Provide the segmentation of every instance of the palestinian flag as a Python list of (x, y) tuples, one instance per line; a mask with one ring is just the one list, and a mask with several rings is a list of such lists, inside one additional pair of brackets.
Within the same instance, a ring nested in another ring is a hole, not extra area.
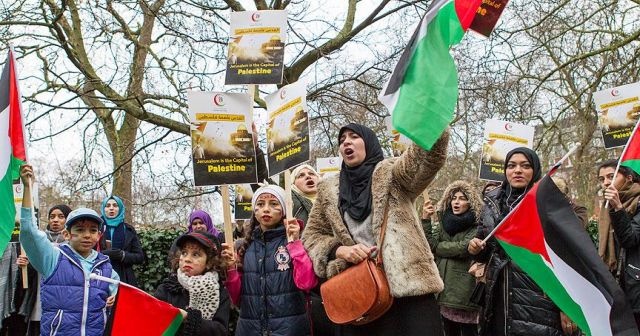
[(13, 52), (10, 48), (4, 68), (0, 77), (0, 254), (1, 256), (11, 237), (15, 224), (16, 211), (14, 203), (13, 180), (18, 179), (20, 166), (26, 162), (26, 153), (24, 125), (21, 109), (21, 98), (18, 85), (18, 79)]
[(638, 121), (636, 124), (629, 139), (628, 140), (620, 159), (619, 165), (627, 167), (633, 170), (640, 175), (640, 136), (638, 133)]
[(469, 27), (483, 0), (434, 0), (417, 28), (394, 70), (389, 80), (379, 95), (379, 99), (390, 111), (394, 128), (425, 149), (430, 149), (453, 119), (454, 110), (458, 97), (458, 79), (457, 69), (449, 49), (460, 42)]
[(638, 331), (629, 306), (622, 291), (605, 265), (599, 257), (592, 243), (566, 198), (547, 174), (544, 178), (529, 191), (520, 203), (504, 220), (502, 225), (496, 230), (495, 237), (514, 262), (531, 277), (534, 282), (546, 293), (561, 310), (577, 324), (584, 333), (597, 336), (616, 335), (638, 335)]
[(183, 318), (179, 309), (166, 302), (159, 300), (139, 289), (124, 283), (120, 282), (115, 304), (104, 335), (121, 336), (133, 335), (144, 336), (156, 336), (175, 335), (180, 328)]

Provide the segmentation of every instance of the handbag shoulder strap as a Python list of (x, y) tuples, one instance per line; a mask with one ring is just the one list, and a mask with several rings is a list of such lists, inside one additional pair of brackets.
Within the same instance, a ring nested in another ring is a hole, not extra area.
[(388, 202), (387, 202), (383, 219), (383, 222), (380, 229), (380, 236), (378, 249), (376, 259), (376, 264), (381, 265), (382, 263), (382, 248), (384, 241), (386, 230), (387, 222), (388, 218), (389, 206)]

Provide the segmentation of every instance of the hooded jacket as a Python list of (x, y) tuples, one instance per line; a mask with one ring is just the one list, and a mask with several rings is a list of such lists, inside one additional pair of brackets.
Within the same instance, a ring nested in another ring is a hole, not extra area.
[[(469, 301), (475, 286), (475, 278), (467, 272), (473, 259), (467, 250), (468, 243), (475, 235), (477, 231), (477, 226), (480, 220), (483, 206), (482, 200), (478, 192), (467, 181), (455, 181), (446, 188), (441, 199), (438, 203), (437, 210), (439, 221), (435, 226), (427, 226), (432, 229), (428, 237), (431, 248), (435, 256), (439, 271), (444, 283), (444, 290), (437, 297), (438, 303), (443, 306), (457, 309), (470, 310), (479, 310), (478, 306)], [(469, 202), (469, 211), (474, 213), (476, 221), (470, 223), (466, 229), (451, 236), (443, 229), (442, 217), (445, 211), (450, 208), (453, 194), (458, 191), (464, 193)]]

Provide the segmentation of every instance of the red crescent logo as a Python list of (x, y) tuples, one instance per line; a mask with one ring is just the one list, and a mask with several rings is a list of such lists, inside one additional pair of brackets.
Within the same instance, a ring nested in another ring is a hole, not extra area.
[(512, 130), (513, 126), (513, 125), (509, 123), (505, 123), (505, 127), (504, 125), (505, 130), (510, 131)]
[(287, 92), (286, 93), (286, 89), (281, 89), (279, 96), (280, 96), (280, 99), (284, 100), (286, 96)]
[(217, 94), (213, 97), (213, 101), (215, 105), (220, 106), (224, 106), (224, 96), (221, 94)]
[(260, 20), (261, 16), (259, 12), (256, 12), (251, 15), (251, 20), (254, 22), (256, 22)]
[(611, 95), (614, 96), (614, 97), (619, 95), (620, 93), (618, 89), (612, 89), (611, 91)]

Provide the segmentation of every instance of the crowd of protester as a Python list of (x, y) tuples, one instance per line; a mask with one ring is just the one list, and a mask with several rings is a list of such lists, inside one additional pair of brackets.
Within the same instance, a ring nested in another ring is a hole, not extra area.
[[(477, 189), (471, 181), (460, 179), (447, 186), (436, 201), (426, 195), (416, 209), (416, 202), (445, 163), (449, 135), (446, 131), (429, 151), (414, 144), (398, 157), (385, 159), (376, 133), (361, 124), (350, 124), (341, 128), (337, 140), (343, 163), (339, 173), (321, 178), (314, 168), (305, 163), (292, 171), (291, 204), (287, 204), (285, 190), (273, 183), (254, 186), (252, 219), (236, 222), (233, 233), (234, 242), (224, 242), (224, 235), (214, 226), (210, 214), (197, 208), (189, 215), (187, 232), (176, 239), (166, 255), (172, 271), (152, 295), (180, 309), (183, 319), (178, 335), (228, 335), (232, 309), (240, 309), (235, 335), (443, 335), (447, 336), (558, 335), (582, 335), (580, 330), (509, 256), (494, 238), (483, 239), (513, 210), (543, 174), (537, 152), (520, 146), (505, 156), (503, 181)], [(27, 266), (36, 295), (20, 296), (18, 304), (12, 301), (13, 312), (3, 300), (2, 335), (102, 335), (118, 289), (111, 283), (87, 280), (94, 273), (136, 286), (137, 282), (133, 266), (144, 262), (146, 257), (134, 227), (125, 222), (125, 205), (115, 194), (104, 199), (98, 213), (91, 209), (56, 205), (49, 210), (47, 228), (40, 231), (34, 218), (29, 181), (35, 178), (32, 166), (24, 165), (20, 173), (24, 185), (20, 242), (26, 254), (6, 252), (1, 265)], [(597, 168), (598, 182), (609, 205), (598, 214), (598, 253), (620, 284), (640, 326), (640, 177), (629, 168), (621, 167), (614, 178), (617, 160), (604, 162)], [(374, 256), (380, 250), (393, 302), (390, 309), (376, 320), (362, 325), (333, 323), (326, 314), (320, 293), (320, 285), (346, 269)], [(571, 200), (567, 181), (557, 177), (555, 181), (586, 229), (587, 209)], [(378, 244), (383, 221), (386, 226), (383, 247)], [(259, 161), (261, 181), (269, 175)]]

